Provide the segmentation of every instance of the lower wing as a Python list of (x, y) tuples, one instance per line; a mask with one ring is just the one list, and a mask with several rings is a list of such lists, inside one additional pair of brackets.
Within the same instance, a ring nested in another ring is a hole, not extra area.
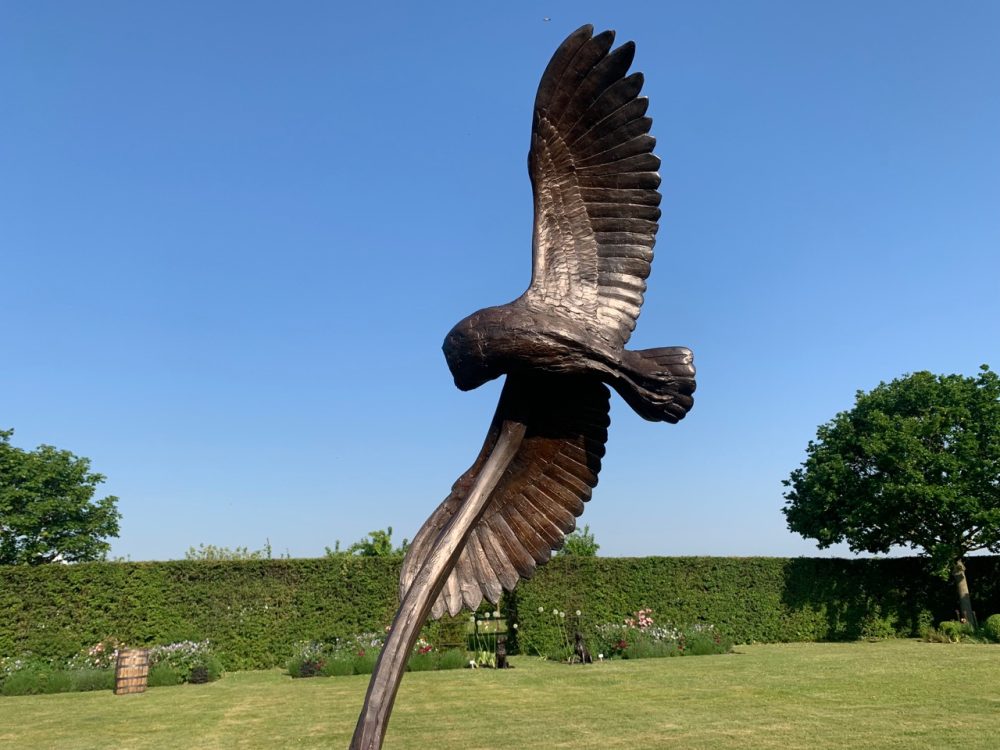
[(415, 535), (403, 564), (400, 585), (401, 598), (412, 584), (439, 534), (460, 507), (495, 444), (504, 419), (518, 421), (528, 426), (524, 439), (490, 499), (489, 506), (471, 534), (431, 613), (436, 620), (446, 611), (455, 616), (465, 607), (475, 610), (485, 598), (496, 604), (504, 590), (512, 591), (521, 578), (530, 578), (536, 567), (550, 559), (552, 550), (560, 548), (566, 534), (572, 532), (598, 479), (609, 423), (609, 391), (600, 381), (588, 376), (534, 374), (508, 375), (496, 412), (482, 449), (474, 464), (456, 481), (451, 492)]

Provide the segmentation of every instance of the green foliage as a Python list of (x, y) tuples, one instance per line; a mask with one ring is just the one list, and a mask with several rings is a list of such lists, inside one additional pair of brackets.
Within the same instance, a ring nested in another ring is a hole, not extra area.
[(975, 637), (975, 628), (969, 623), (953, 620), (949, 620), (940, 622), (937, 630), (946, 637), (950, 642), (959, 642), (963, 640), (967, 640)]
[(374, 671), (374, 667), (377, 660), (377, 652), (371, 651), (355, 656), (353, 660), (353, 668), (354, 674), (362, 675), (366, 675), (370, 674)]
[(223, 547), (212, 545), (199, 544), (197, 548), (190, 546), (185, 555), (185, 559), (190, 560), (215, 561), (232, 560), (252, 560), (271, 559), (273, 553), (269, 540), (263, 549), (257, 550), (249, 550), (246, 546), (233, 548)]
[[(540, 568), (531, 580), (522, 582), (505, 603), (507, 623), (518, 623), (516, 647), (519, 651), (546, 655), (565, 647), (565, 634), (550, 615), (554, 607), (568, 614), (580, 609), (590, 624), (622, 622), (623, 614), (652, 606), (659, 622), (679, 624), (710, 623), (736, 643), (859, 639), (871, 612), (891, 622), (897, 636), (917, 636), (925, 625), (954, 610), (948, 584), (927, 574), (919, 558), (869, 559), (852, 560), (803, 558), (585, 558), (561, 557)], [(980, 584), (982, 601), (993, 610), (1000, 609), (1000, 558), (973, 556), (966, 561), (972, 578)]]
[(111, 690), (114, 688), (115, 678), (113, 669), (85, 669), (75, 670), (71, 672), (73, 680), (73, 690), (77, 692), (82, 692), (96, 690)]
[(48, 664), (31, 663), (18, 670), (5, 675), (0, 682), (0, 695), (9, 696), (46, 694), (112, 689), (114, 685), (114, 671), (93, 669), (73, 670), (56, 668)]
[(816, 440), (808, 444), (806, 461), (785, 481), (787, 502), (783, 510), (790, 529), (818, 542), (821, 548), (846, 540), (853, 550), (883, 553), (896, 546), (908, 546), (929, 556), (937, 573), (948, 577), (956, 563), (973, 550), (1000, 551), (1000, 377), (984, 365), (978, 377), (936, 376), (928, 372), (918, 372), (877, 387), (869, 393), (858, 391), (853, 409), (837, 414), (831, 421), (819, 427)]
[(345, 656), (336, 656), (330, 658), (323, 667), (322, 672), (323, 676), (348, 676), (354, 674), (353, 663), (353, 659)]
[(212, 651), (208, 640), (198, 642), (188, 640), (152, 647), (150, 651), (150, 666), (166, 665), (176, 672), (182, 682), (202, 683), (218, 679), (223, 672), (221, 663)]
[(70, 562), (104, 559), (110, 547), (107, 538), (118, 536), (120, 515), (116, 508), (117, 498), (110, 495), (93, 502), (96, 487), (106, 479), (103, 475), (90, 472), (90, 460), (47, 445), (40, 446), (34, 451), (25, 451), (9, 444), (14, 430), (0, 430), (0, 565), (23, 564), (36, 565), (60, 560)]
[(596, 541), (594, 535), (590, 530), (589, 523), (581, 529), (579, 529), (565, 536), (563, 545), (558, 554), (584, 557), (596, 557), (600, 546)]
[[(208, 641), (226, 669), (268, 668), (287, 663), (298, 641), (348, 639), (365, 632), (383, 633), (396, 609), (400, 558), (344, 556), (312, 560), (180, 561), (149, 563), (92, 562), (74, 565), (0, 566), (0, 654), (16, 655), (31, 652), (44, 659), (69, 660), (103, 642), (142, 647), (185, 640)], [(584, 558), (569, 556), (554, 559), (502, 601), (499, 608), (508, 628), (508, 650), (546, 654), (566, 645), (566, 636), (550, 615), (556, 606), (571, 619), (579, 608), (585, 624), (620, 622), (623, 615), (649, 605), (659, 621), (680, 624), (711, 623), (738, 643), (762, 641), (850, 640), (862, 637), (866, 616), (877, 610), (880, 617), (891, 617), (897, 635), (918, 635), (927, 624), (946, 618), (954, 610), (948, 584), (929, 576), (917, 558), (869, 560), (749, 558)], [(985, 612), (1000, 612), (1000, 557), (971, 556), (967, 561), (969, 576), (979, 585), (981, 606)], [(464, 649), (469, 614), (429, 624), (424, 637), (437, 647)]]
[(465, 652), (458, 649), (449, 649), (440, 653), (438, 661), (438, 669), (443, 670), (460, 669), (465, 667), (468, 661)]
[(393, 530), (390, 525), (386, 530), (376, 530), (369, 532), (368, 536), (352, 544), (345, 550), (341, 550), (339, 539), (335, 543), (335, 548), (326, 547), (325, 552), (328, 557), (338, 557), (342, 555), (355, 555), (365, 557), (400, 557), (404, 556), (409, 546), (409, 541), (405, 538), (399, 547), (394, 547), (391, 539)]
[(407, 671), (432, 671), (438, 669), (439, 655), (433, 652), (413, 654), (408, 661), (407, 666)]
[(992, 641), (1000, 643), (1000, 614), (993, 614), (986, 619), (982, 625), (982, 631), (983, 635)]
[(296, 642), (315, 639), (330, 640), (367, 631), (382, 631), (395, 612), (400, 559), (347, 556), (338, 559), (218, 561), (176, 561), (145, 563), (85, 563), (69, 566), (0, 566), (0, 654), (36, 653), (47, 658), (67, 659), (109, 637), (134, 648), (186, 640), (209, 640), (226, 669), (266, 668), (286, 663)]
[(35, 695), (49, 692), (47, 688), (50, 671), (39, 668), (26, 668), (15, 673), (6, 678), (0, 688), (0, 694), (5, 696), (28, 695)]
[(151, 667), (148, 674), (147, 681), (147, 687), (162, 687), (178, 685), (183, 683), (183, 677), (179, 672), (168, 664), (159, 664)]

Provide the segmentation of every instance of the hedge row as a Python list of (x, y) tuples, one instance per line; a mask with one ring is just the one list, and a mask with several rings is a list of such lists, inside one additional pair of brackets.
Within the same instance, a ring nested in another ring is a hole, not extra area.
[[(342, 558), (208, 562), (188, 561), (0, 567), (0, 657), (30, 652), (45, 657), (68, 657), (105, 638), (114, 637), (131, 645), (210, 639), (228, 669), (264, 668), (283, 663), (298, 641), (349, 636), (366, 631), (382, 631), (395, 612), (399, 559), (346, 557)], [(755, 558), (565, 558), (556, 558), (504, 600), (502, 608), (533, 648), (544, 651), (562, 643), (550, 610), (582, 611), (586, 623), (614, 622), (642, 607), (653, 607), (657, 621), (683, 625), (709, 621), (738, 642), (854, 639), (874, 628), (889, 628), (904, 635), (917, 633), (921, 625), (955, 616), (953, 585), (929, 575), (919, 559), (866, 560)], [(978, 557), (968, 560), (968, 573), (975, 606), (981, 617), (1000, 611), (1000, 557)], [(465, 617), (435, 625), (442, 641), (459, 642)]]
[[(556, 559), (509, 597), (507, 616), (519, 623), (520, 647), (547, 653), (562, 644), (561, 621), (551, 615), (554, 608), (567, 614), (576, 628), (575, 611), (582, 611), (581, 628), (585, 631), (601, 623), (615, 622), (643, 607), (652, 607), (656, 622), (678, 626), (709, 622), (738, 643), (831, 640), (852, 640), (869, 635), (919, 635), (921, 627), (954, 617), (957, 601), (954, 584), (929, 575), (923, 559), (915, 558), (845, 560), (824, 558), (566, 558)], [(982, 619), (1000, 609), (1000, 557), (974, 557), (966, 562), (974, 606)]]

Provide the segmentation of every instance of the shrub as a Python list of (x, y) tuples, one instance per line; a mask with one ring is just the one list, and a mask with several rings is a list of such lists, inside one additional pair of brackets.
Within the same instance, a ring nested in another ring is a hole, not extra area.
[(81, 692), (99, 690), (111, 690), (114, 688), (115, 680), (114, 670), (108, 669), (85, 669), (73, 670), (71, 673), (73, 680), (73, 690)]
[(432, 651), (425, 653), (419, 653), (412, 655), (408, 661), (407, 668), (410, 671), (430, 671), (438, 669), (438, 655)]
[(35, 695), (44, 693), (48, 674), (42, 669), (35, 667), (27, 667), (10, 674), (6, 677), (0, 690), (0, 694), (6, 696)]
[(633, 639), (621, 653), (621, 658), (628, 659), (654, 658), (681, 655), (682, 647), (675, 641), (659, 641), (640, 636)]
[(148, 687), (162, 687), (182, 684), (184, 681), (182, 674), (170, 665), (165, 663), (161, 663), (150, 667), (147, 682)]
[(316, 676), (324, 673), (326, 662), (322, 657), (309, 658), (305, 658), (301, 656), (294, 656), (287, 663), (286, 668), (289, 674), (293, 678), (307, 678)]
[(441, 653), (438, 662), (438, 669), (443, 670), (464, 668), (467, 664), (468, 660), (465, 652), (459, 649), (450, 649)]
[(60, 669), (49, 672), (45, 678), (43, 693), (59, 693), (72, 692), (74, 688), (74, 682), (73, 673), (69, 671)]
[(975, 636), (975, 631), (971, 624), (953, 620), (948, 621), (942, 621), (939, 625), (939, 631), (952, 642), (957, 642)]
[(353, 662), (353, 668), (354, 674), (363, 675), (368, 675), (372, 673), (377, 659), (377, 654), (369, 651), (363, 651), (354, 657)]
[[(150, 666), (167, 665), (179, 676), (181, 682), (206, 682), (219, 679), (222, 673), (222, 664), (212, 652), (208, 640), (199, 642), (183, 641), (151, 647), (150, 652)], [(192, 678), (197, 672), (197, 680)]]
[(348, 676), (354, 674), (353, 659), (342, 656), (334, 656), (327, 660), (326, 664), (322, 671), (324, 676)]
[(881, 616), (877, 609), (864, 617), (861, 624), (861, 638), (870, 641), (878, 641), (896, 637), (897, 633), (894, 619), (890, 616)]
[(985, 636), (992, 641), (996, 642), (1000, 642), (1000, 614), (993, 614), (985, 620), (982, 626), (982, 631)]
[(718, 633), (711, 627), (696, 626), (685, 632), (685, 650), (688, 655), (712, 655), (730, 653), (733, 644), (730, 639)]

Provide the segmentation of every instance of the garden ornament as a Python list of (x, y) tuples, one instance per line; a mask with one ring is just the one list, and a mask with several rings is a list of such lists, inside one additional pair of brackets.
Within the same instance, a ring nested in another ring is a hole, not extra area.
[(551, 557), (574, 526), (597, 482), (609, 423), (609, 385), (644, 419), (676, 423), (692, 408), (695, 383), (691, 350), (682, 347), (625, 350), (641, 308), (659, 219), (659, 160), (654, 154), (646, 98), (639, 96), (644, 76), (628, 72), (636, 49), (630, 41), (612, 51), (613, 30), (595, 35), (589, 24), (572, 33), (558, 48), (542, 76), (535, 101), (528, 164), (534, 197), (531, 286), (514, 302), (478, 311), (457, 324), (446, 337), (443, 350), (458, 389), (470, 390), (506, 374), (497, 409), (479, 456), (415, 536), (404, 561), (400, 584), (401, 603), (373, 674), (350, 748), (357, 750), (379, 748), (406, 663), (426, 618), (478, 607), (484, 598), (494, 602)]

